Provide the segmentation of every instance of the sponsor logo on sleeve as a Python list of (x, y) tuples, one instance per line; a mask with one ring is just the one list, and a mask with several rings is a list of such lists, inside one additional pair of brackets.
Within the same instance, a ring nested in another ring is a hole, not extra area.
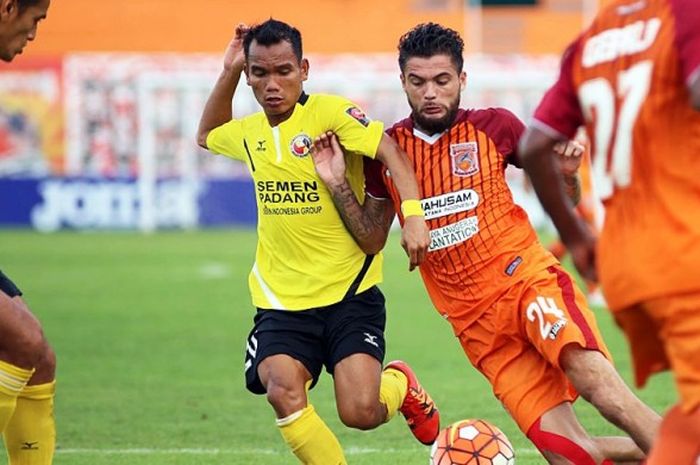
[(363, 111), (356, 107), (351, 107), (346, 110), (347, 114), (365, 127), (369, 126), (370, 120)]
[(470, 188), (424, 199), (421, 202), (425, 215), (426, 220), (442, 217), (448, 215), (471, 210), (477, 207), (480, 201), (478, 193)]
[(445, 248), (464, 242), (479, 232), (478, 221), (478, 217), (472, 216), (455, 223), (439, 228), (430, 231), (431, 243), (428, 250), (433, 251)]
[(303, 158), (309, 155), (311, 149), (312, 143), (311, 137), (304, 133), (300, 133), (291, 140), (290, 145), (290, 150), (293, 155), (299, 158)]
[(452, 166), (452, 171), (455, 176), (466, 177), (476, 174), (479, 170), (478, 147), (476, 142), (465, 142), (467, 143), (451, 144), (450, 147), (450, 154)]
[(509, 276), (513, 276), (516, 270), (523, 261), (523, 259), (519, 256), (516, 257), (510, 262), (505, 271), (505, 273)]

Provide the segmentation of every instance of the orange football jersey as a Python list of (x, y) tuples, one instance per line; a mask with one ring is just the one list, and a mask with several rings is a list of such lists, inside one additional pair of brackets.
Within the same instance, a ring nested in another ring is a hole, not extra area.
[(606, 206), (605, 220), (598, 246), (599, 276), (608, 302), (613, 310), (618, 310), (652, 298), (699, 290), (700, 258), (700, 216), (696, 216), (700, 207), (700, 113), (690, 107), (688, 85), (700, 74), (700, 6), (693, 0), (627, 0), (614, 2), (598, 15), (591, 26), (570, 47), (564, 57), (559, 80), (548, 92), (535, 113), (535, 126), (555, 137), (571, 138), (579, 126), (585, 125), (592, 147), (595, 188)]
[[(528, 270), (541, 270), (556, 263), (556, 259), (542, 248), (524, 210), (515, 204), (505, 178), (507, 163), (518, 164), (515, 150), (524, 129), (522, 122), (505, 108), (480, 110), (460, 110), (450, 129), (434, 137), (427, 136), (414, 128), (411, 119), (403, 120), (390, 129), (389, 133), (406, 152), (412, 163), (419, 185), (422, 204), (430, 230), (431, 242), (427, 258), (420, 268), (425, 285), (436, 308), (451, 321), (457, 334), (479, 317), (479, 312), (489, 307), (511, 286), (525, 276)], [(386, 169), (378, 161), (366, 160), (365, 164), (366, 192), (376, 198), (391, 198), (400, 213), (400, 198)]]

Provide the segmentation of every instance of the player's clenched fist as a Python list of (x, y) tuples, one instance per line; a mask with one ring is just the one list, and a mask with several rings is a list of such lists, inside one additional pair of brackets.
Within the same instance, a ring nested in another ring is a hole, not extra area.
[(429, 229), (426, 223), (423, 215), (411, 215), (405, 217), (402, 235), (401, 244), (408, 256), (410, 265), (409, 270), (411, 271), (421, 264), (425, 259), (430, 243), (430, 238)]

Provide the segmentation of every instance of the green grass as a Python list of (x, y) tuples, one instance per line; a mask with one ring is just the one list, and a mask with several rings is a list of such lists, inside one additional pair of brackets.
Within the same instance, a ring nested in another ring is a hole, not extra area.
[[(242, 362), (244, 345), (253, 312), (247, 292), (247, 275), (253, 260), (255, 237), (252, 231), (218, 231), (146, 235), (128, 234), (42, 234), (19, 231), (0, 231), (0, 268), (20, 286), (58, 354), (58, 390), (56, 408), (58, 427), (58, 450), (55, 465), (132, 465), (297, 464), (293, 456), (286, 450), (274, 424), (274, 416), (264, 397), (250, 395), (244, 388)], [(387, 359), (401, 358), (411, 363), (441, 408), (444, 424), (468, 417), (484, 417), (501, 427), (517, 448), (519, 465), (543, 463), (492, 395), (489, 386), (469, 364), (447, 323), (433, 310), (416, 273), (408, 273), (406, 260), (395, 236), (386, 251), (385, 282), (382, 287), (388, 303)], [(312, 401), (347, 450), (351, 465), (426, 465), (429, 450), (416, 444), (400, 417), (372, 432), (351, 431), (340, 423), (335, 412), (331, 381), (326, 374), (311, 395)], [(603, 333), (627, 382), (631, 381), (627, 348), (606, 311), (598, 312)], [(666, 409), (676, 397), (669, 376), (658, 376), (640, 396), (657, 409)], [(615, 434), (615, 430), (582, 401), (576, 406), (586, 427), (594, 434)]]

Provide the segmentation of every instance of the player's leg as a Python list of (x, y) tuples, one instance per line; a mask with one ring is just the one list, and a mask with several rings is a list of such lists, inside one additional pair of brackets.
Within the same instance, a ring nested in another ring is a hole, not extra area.
[(635, 366), (640, 372), (640, 382), (644, 381), (647, 375), (667, 366), (672, 367), (674, 378), (679, 392), (680, 402), (666, 414), (650, 456), (649, 464), (656, 465), (671, 463), (682, 465), (695, 465), (700, 462), (700, 369), (698, 363), (700, 356), (700, 293), (687, 293), (682, 295), (665, 297), (644, 303), (633, 313), (620, 314), (618, 318), (629, 337), (631, 323), (648, 316), (658, 330), (659, 339), (662, 343), (669, 363), (650, 365), (650, 356), (643, 357), (644, 339), (638, 338), (629, 338), (632, 345)]
[(0, 431), (5, 431), (7, 425), (15, 410), (18, 396), (22, 392), (33, 373), (43, 346), (44, 340), (41, 328), (36, 318), (15, 302), (13, 298), (22, 295), (20, 291), (5, 275), (0, 272)]
[[(491, 326), (486, 314), (460, 334), (460, 340), (471, 361), (491, 382), (495, 394), (523, 432), (551, 465), (599, 465), (604, 463), (605, 456), (579, 423), (571, 408), (571, 402), (574, 398), (569, 389), (568, 383), (563, 373), (544, 359), (527, 340), (519, 336), (516, 322), (505, 319), (497, 326)], [(496, 310), (503, 308), (500, 301)], [(500, 312), (502, 319), (505, 312)]]
[(527, 296), (527, 283), (521, 282), (512, 285), (508, 292), (464, 328), (456, 319), (450, 318), (463, 348), (473, 365), (489, 380), (496, 396), (521, 429), (551, 465), (600, 465), (604, 458), (594, 442), (580, 425), (571, 408), (571, 403), (575, 398), (563, 373), (544, 358), (525, 335), (520, 310), (523, 296)]
[(255, 318), (255, 325), (247, 340), (245, 368), (247, 389), (256, 394), (265, 394), (276, 414), (276, 423), (284, 440), (301, 463), (308, 465), (347, 464), (337, 439), (308, 402), (307, 389), (317, 381), (322, 367), (323, 321), (316, 310), (298, 312), (267, 310), (259, 310)]
[[(42, 334), (42, 341), (35, 363), (35, 372), (25, 387), (17, 398), (15, 410), (6, 427), (3, 434), (10, 465), (18, 464), (25, 465), (51, 465), (55, 449), (56, 429), (54, 415), (55, 377), (56, 361), (55, 354)], [(12, 299), (25, 313), (32, 314), (21, 297), (17, 296)]]
[(393, 402), (393, 409), (388, 408), (387, 403), (380, 402), (381, 363), (374, 357), (364, 353), (357, 353), (346, 357), (336, 364), (334, 368), (334, 386), (338, 413), (341, 420), (346, 426), (363, 430), (372, 429), (390, 419), (389, 410), (396, 412), (401, 401), (396, 399), (402, 394), (397, 388)]
[(389, 420), (400, 410), (405, 417), (415, 437), (424, 444), (431, 444), (439, 431), (439, 414), (432, 400), (418, 382), (414, 373), (403, 361), (392, 362), (382, 371), (381, 366), (385, 347), (384, 336), (385, 316), (384, 299), (378, 288), (374, 287), (332, 307), (327, 320), (327, 331), (331, 335), (328, 341), (329, 349), (327, 365), (333, 374), (339, 417), (348, 426), (363, 429), (372, 429)]
[(590, 465), (607, 464), (605, 455), (593, 438), (590, 437), (576, 417), (570, 402), (564, 402), (546, 411), (527, 431), (527, 436), (538, 449), (551, 465)]
[(585, 298), (568, 273), (559, 266), (552, 266), (530, 282), (525, 300), (525, 328), (532, 344), (550, 363), (565, 372), (574, 389), (597, 408), (605, 418), (628, 433), (643, 451), (648, 452), (660, 420), (659, 416), (637, 398), (625, 384), (615, 370), (593, 314), (588, 308)]
[[(646, 405), (636, 396), (632, 392), (619, 375), (610, 361), (597, 351), (587, 350), (576, 344), (570, 344), (564, 348), (560, 356), (560, 363), (570, 381), (580, 395), (589, 402), (609, 421), (628, 433), (641, 450), (646, 453), (650, 450), (660, 422), (660, 416)], [(623, 457), (610, 455), (611, 458), (622, 459)], [(611, 443), (611, 448), (616, 445)]]
[[(640, 447), (648, 447), (660, 417), (637, 399), (622, 381), (613, 368), (608, 351), (598, 329), (593, 313), (587, 308), (585, 298), (568, 273), (559, 266), (552, 266), (542, 272), (533, 274), (528, 280), (520, 301), (521, 325), (530, 343), (544, 359), (564, 377), (563, 383), (570, 386), (572, 399), (579, 393), (599, 409), (604, 416), (630, 434)], [(630, 447), (629, 441), (617, 440), (602, 440), (597, 446), (603, 446), (606, 457), (617, 460), (636, 460), (640, 455), (639, 451)], [(622, 446), (619, 451), (614, 446)]]
[(629, 436), (594, 436), (593, 438), (603, 455), (614, 461), (615, 464), (628, 465), (634, 465), (644, 463), (646, 455)]

